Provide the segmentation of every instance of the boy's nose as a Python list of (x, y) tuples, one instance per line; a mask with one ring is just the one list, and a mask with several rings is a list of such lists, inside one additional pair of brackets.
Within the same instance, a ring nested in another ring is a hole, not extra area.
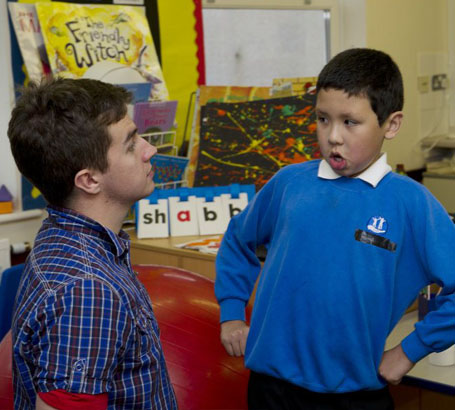
[(340, 130), (336, 127), (332, 127), (330, 131), (329, 130), (328, 140), (330, 144), (337, 145), (342, 144), (343, 140), (341, 136)]

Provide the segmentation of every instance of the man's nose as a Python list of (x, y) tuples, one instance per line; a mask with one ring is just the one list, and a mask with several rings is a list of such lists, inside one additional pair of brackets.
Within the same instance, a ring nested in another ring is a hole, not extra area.
[(148, 161), (157, 153), (157, 149), (156, 147), (145, 140), (144, 139), (145, 144), (146, 144), (143, 151), (143, 158), (144, 162)]

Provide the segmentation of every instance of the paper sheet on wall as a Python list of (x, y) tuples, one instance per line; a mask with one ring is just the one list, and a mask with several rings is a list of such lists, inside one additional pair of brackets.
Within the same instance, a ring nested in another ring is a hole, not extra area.
[(43, 75), (50, 73), (50, 68), (42, 35), (38, 18), (36, 13), (34, 4), (12, 2), (8, 2), (8, 6), (15, 33), (17, 38), (20, 50), (29, 78), (34, 81), (39, 82)]
[(37, 15), (40, 23), (50, 65), (54, 75), (75, 78), (85, 77), (94, 78), (113, 83), (148, 82), (152, 83), (151, 99), (158, 100), (168, 99), (168, 93), (156, 52), (148, 23), (143, 8), (119, 5), (88, 5), (54, 2), (36, 4)]

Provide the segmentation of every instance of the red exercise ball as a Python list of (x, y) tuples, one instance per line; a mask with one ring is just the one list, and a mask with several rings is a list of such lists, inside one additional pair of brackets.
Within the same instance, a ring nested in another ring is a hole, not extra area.
[(200, 275), (181, 269), (156, 265), (135, 265), (134, 269), (138, 272), (140, 281), (144, 284), (152, 300), (155, 315), (161, 330), (161, 340), (168, 368), (180, 408), (185, 410), (198, 409), (247, 409), (246, 397), (249, 372), (244, 366), (242, 358), (230, 357), (220, 343), (219, 308), (214, 295), (214, 282)]
[(9, 331), (2, 340), (0, 344), (0, 409), (5, 410), (14, 410), (13, 398), (12, 375), (12, 354), (11, 331)]

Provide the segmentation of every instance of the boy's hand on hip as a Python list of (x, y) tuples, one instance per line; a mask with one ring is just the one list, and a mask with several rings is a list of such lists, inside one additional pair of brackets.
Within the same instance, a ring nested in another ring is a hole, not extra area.
[(382, 358), (379, 368), (379, 373), (385, 380), (391, 384), (396, 385), (400, 383), (403, 376), (407, 374), (412, 368), (414, 365), (414, 363), (410, 361), (404, 352), (400, 344), (392, 349), (385, 351)]
[(245, 322), (241, 320), (233, 320), (221, 323), (221, 341), (227, 352), (231, 356), (235, 356), (239, 357), (244, 355), (245, 351), (246, 342), (249, 330), (249, 326)]

